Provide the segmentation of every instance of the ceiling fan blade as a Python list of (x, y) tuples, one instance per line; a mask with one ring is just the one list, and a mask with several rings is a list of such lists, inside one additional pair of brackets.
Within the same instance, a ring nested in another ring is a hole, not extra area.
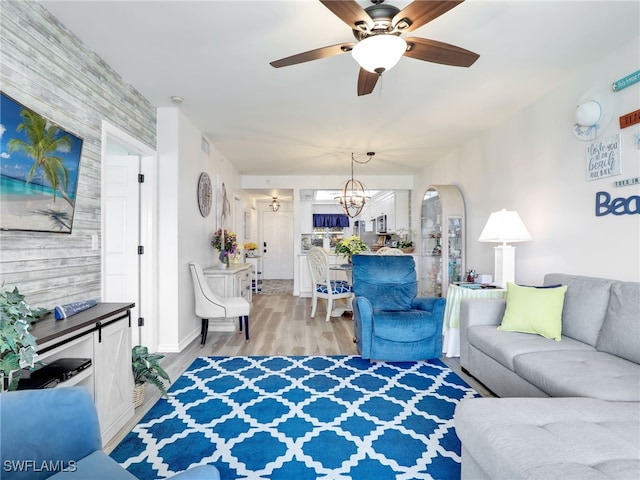
[(358, 79), (357, 91), (359, 96), (370, 94), (373, 91), (380, 76), (379, 74), (370, 72), (362, 68), (360, 68)]
[(351, 51), (355, 43), (351, 42), (348, 42), (320, 48), (298, 54), (277, 60), (269, 63), (274, 67), (278, 68), (297, 64), (319, 59), (321, 59), (337, 55)]
[(442, 42), (415, 37), (405, 38), (408, 45), (408, 49), (403, 55), (420, 60), (452, 66), (469, 67), (478, 59), (480, 55), (456, 46)]
[[(397, 25), (401, 32), (409, 32), (416, 29), (437, 18), (463, 2), (465, 0), (443, 0), (439, 1), (423, 0), (415, 0), (394, 16), (392, 24), (395, 28)], [(408, 19), (411, 24), (405, 28), (398, 24), (404, 19)]]
[(367, 12), (354, 0), (320, 0), (321, 3), (342, 20), (352, 29), (359, 30), (369, 29), (373, 27), (373, 21)]

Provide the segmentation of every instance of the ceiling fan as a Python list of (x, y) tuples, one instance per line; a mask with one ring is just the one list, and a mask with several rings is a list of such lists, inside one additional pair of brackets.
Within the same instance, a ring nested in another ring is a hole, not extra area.
[(354, 0), (320, 0), (321, 3), (348, 25), (352, 30), (357, 42), (347, 42), (316, 49), (277, 60), (270, 63), (273, 67), (279, 68), (351, 52), (360, 65), (357, 90), (359, 96), (370, 94), (383, 72), (393, 67), (403, 55), (420, 60), (454, 66), (469, 67), (479, 58), (478, 54), (447, 43), (416, 37), (401, 38), (401, 35), (416, 29), (437, 18), (458, 5), (465, 0), (415, 0), (402, 10), (381, 0), (370, 0), (374, 4), (364, 9)]

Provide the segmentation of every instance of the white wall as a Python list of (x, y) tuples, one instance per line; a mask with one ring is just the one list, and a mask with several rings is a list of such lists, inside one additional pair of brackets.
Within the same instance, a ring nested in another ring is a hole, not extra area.
[[(636, 39), (580, 72), (571, 80), (501, 124), (461, 145), (457, 151), (427, 166), (416, 179), (412, 205), (413, 225), (419, 225), (421, 196), (429, 184), (456, 184), (465, 198), (467, 239), (467, 269), (473, 268), (479, 273), (493, 273), (493, 244), (479, 243), (477, 239), (490, 213), (503, 208), (518, 211), (533, 238), (531, 242), (516, 244), (516, 281), (529, 284), (540, 283), (545, 273), (559, 272), (640, 282), (640, 215), (595, 216), (595, 193), (602, 190), (610, 192), (615, 197), (640, 194), (639, 185), (615, 188), (612, 184), (616, 180), (638, 177), (640, 171), (640, 150), (634, 140), (640, 129), (638, 125), (620, 130), (617, 117), (638, 109), (640, 83), (615, 93), (610, 90), (611, 83), (637, 70), (640, 56), (640, 39)], [(586, 182), (585, 149), (588, 143), (577, 139), (572, 132), (573, 116), (579, 98), (593, 87), (604, 89), (616, 105), (611, 122), (599, 139), (618, 133), (622, 135), (623, 174), (618, 176)]]
[[(176, 352), (181, 350), (199, 335), (201, 320), (195, 316), (192, 280), (188, 266), (191, 261), (199, 262), (203, 268), (215, 265), (218, 261), (210, 242), (217, 225), (217, 203), (215, 197), (216, 183), (224, 180), (232, 208), (234, 193), (240, 194), (238, 173), (211, 144), (210, 155), (201, 150), (202, 133), (178, 108), (158, 108), (158, 160), (159, 164), (158, 197), (159, 306), (158, 352)], [(205, 218), (200, 214), (197, 198), (198, 179), (202, 172), (207, 172), (211, 178), (214, 190), (214, 199), (211, 213)], [(230, 224), (226, 226), (241, 236), (241, 225)], [(238, 218), (232, 211), (229, 219)]]

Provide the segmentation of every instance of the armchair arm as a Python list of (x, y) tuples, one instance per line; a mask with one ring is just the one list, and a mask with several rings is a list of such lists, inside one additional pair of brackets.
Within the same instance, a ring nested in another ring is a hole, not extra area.
[(361, 356), (364, 358), (370, 358), (373, 333), (373, 307), (370, 301), (365, 297), (360, 296), (354, 298), (352, 303), (354, 324), (354, 334), (356, 338), (356, 343), (359, 348)]
[(446, 299), (441, 297), (415, 297), (411, 304), (411, 308), (430, 312), (439, 317), (443, 317), (446, 303)]
[[(68, 465), (70, 461), (77, 461), (97, 450), (101, 450), (101, 438), (98, 418), (93, 401), (88, 391), (81, 387), (60, 387), (40, 390), (26, 390), (2, 393), (0, 399), (1, 436), (0, 447), (0, 455), (3, 465), (8, 461), (31, 461), (40, 466), (43, 462), (58, 461)], [(42, 478), (48, 476), (51, 472), (43, 472), (39, 475), (33, 475), (29, 478)]]

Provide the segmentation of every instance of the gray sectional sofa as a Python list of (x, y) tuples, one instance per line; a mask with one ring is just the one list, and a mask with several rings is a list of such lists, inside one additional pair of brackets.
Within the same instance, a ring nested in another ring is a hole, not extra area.
[(571, 479), (640, 478), (640, 283), (558, 274), (547, 274), (544, 285), (567, 285), (562, 312), (562, 340), (555, 341), (534, 334), (497, 330), (506, 308), (506, 300), (465, 299), (461, 305), (461, 366), (501, 398), (472, 399), (461, 403), (455, 413), (456, 431), (462, 442), (462, 478), (544, 479), (549, 478)]

